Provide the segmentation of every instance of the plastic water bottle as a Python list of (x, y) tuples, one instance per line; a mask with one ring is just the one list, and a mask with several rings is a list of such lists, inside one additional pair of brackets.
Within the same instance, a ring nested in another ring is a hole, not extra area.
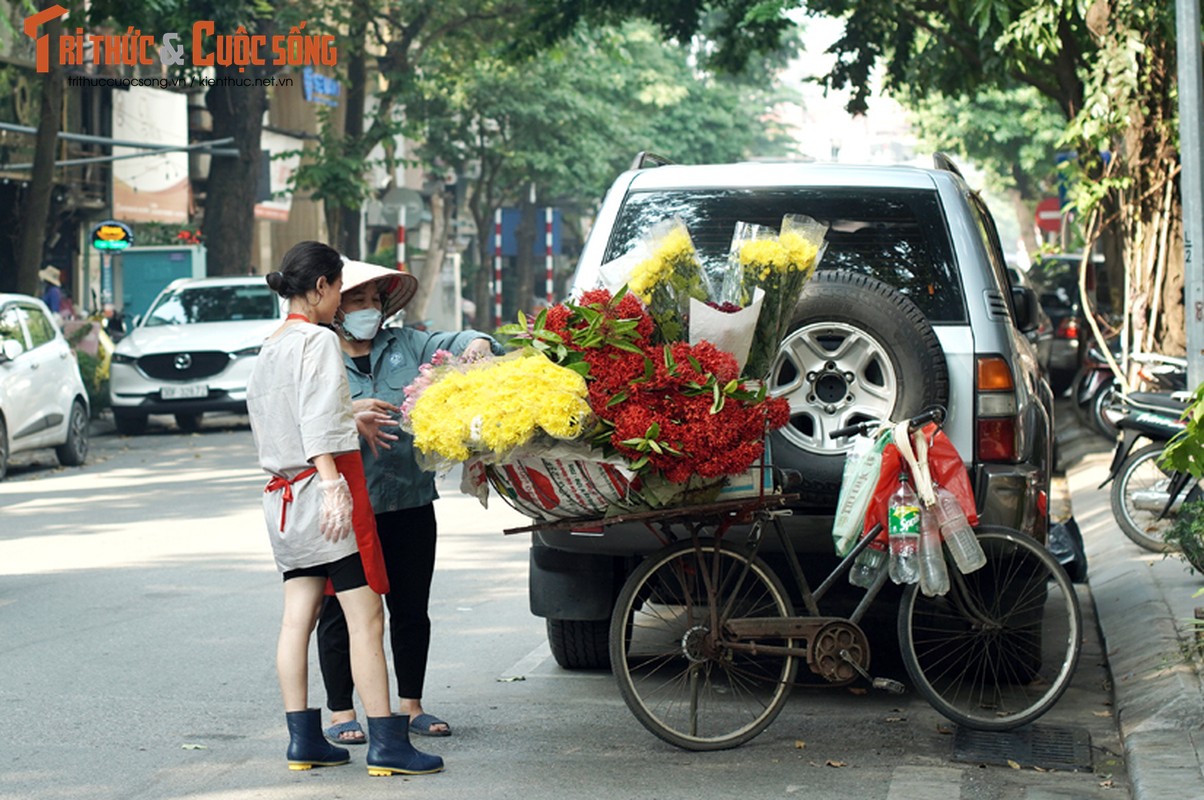
[(871, 588), (878, 576), (885, 567), (888, 559), (885, 546), (876, 539), (857, 555), (849, 574), (849, 580), (852, 585), (865, 589)]
[(986, 557), (977, 538), (969, 524), (959, 502), (954, 494), (944, 487), (937, 487), (936, 491), (937, 499), (936, 510), (941, 534), (953, 557), (957, 567), (964, 574), (972, 572), (986, 564)]
[(949, 591), (950, 584), (941, 541), (941, 534), (936, 512), (936, 505), (921, 509), (921, 531), (919, 545), (919, 580), (921, 591), (928, 597), (943, 595)]
[(911, 486), (906, 473), (901, 471), (899, 478), (899, 487), (890, 499), (889, 505), (888, 528), (890, 555), (889, 569), (891, 580), (898, 584), (908, 584), (917, 582), (919, 578), (918, 550), (921, 527), (921, 516), (918, 498)]

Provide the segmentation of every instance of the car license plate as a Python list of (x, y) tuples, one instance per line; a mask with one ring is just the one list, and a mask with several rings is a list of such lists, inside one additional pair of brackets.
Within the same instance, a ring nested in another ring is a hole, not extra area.
[(164, 386), (161, 391), (161, 395), (163, 400), (204, 398), (208, 396), (209, 390), (207, 385), (186, 385), (184, 386)]

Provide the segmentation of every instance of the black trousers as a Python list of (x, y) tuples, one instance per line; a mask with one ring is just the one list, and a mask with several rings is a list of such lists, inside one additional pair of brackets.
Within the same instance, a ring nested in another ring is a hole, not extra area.
[[(399, 698), (422, 698), (429, 650), (431, 627), (428, 611), (431, 582), (434, 569), (437, 532), (433, 503), (421, 507), (377, 514), (376, 521), (390, 588), (385, 600), (388, 611), (388, 627)], [(327, 695), (327, 707), (334, 712), (353, 709), (352, 692), (354, 687), (351, 670), (349, 637), (345, 617), (336, 597), (326, 597), (317, 628), (319, 663)]]

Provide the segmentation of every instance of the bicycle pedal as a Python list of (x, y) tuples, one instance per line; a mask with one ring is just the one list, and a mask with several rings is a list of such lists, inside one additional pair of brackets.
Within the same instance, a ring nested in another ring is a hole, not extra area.
[(887, 678), (874, 678), (872, 681), (872, 686), (874, 689), (883, 690), (893, 694), (906, 694), (906, 688), (904, 684), (895, 680)]

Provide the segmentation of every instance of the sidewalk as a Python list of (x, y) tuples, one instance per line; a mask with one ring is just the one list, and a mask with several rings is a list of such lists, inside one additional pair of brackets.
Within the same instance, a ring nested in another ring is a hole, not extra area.
[(1204, 798), (1204, 686), (1195, 666), (1201, 659), (1190, 624), (1196, 607), (1204, 607), (1204, 597), (1192, 598), (1204, 584), (1204, 577), (1193, 574), (1181, 560), (1148, 552), (1131, 542), (1118, 527), (1111, 512), (1108, 488), (1097, 489), (1106, 477), (1112, 453), (1105, 441), (1076, 425), (1059, 418), (1059, 444), (1075, 518), (1083, 534), (1088, 558), (1089, 578), (1113, 683), (1115, 711), (1134, 800), (1164, 800), (1168, 798)]

